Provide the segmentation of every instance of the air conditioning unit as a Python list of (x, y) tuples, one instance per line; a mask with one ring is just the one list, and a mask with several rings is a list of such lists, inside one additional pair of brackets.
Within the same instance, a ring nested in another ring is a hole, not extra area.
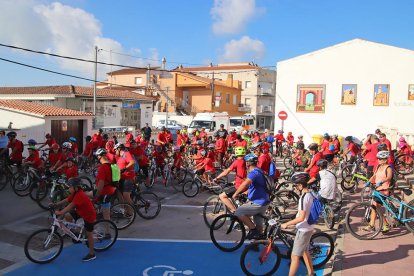
[(261, 112), (272, 112), (272, 106), (268, 105), (261, 105), (260, 108)]

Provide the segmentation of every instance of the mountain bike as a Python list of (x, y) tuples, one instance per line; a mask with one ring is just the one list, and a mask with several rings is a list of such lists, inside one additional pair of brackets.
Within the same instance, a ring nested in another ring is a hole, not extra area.
[[(370, 200), (370, 202), (357, 203), (351, 206), (346, 215), (345, 222), (346, 220), (346, 227), (351, 234), (358, 239), (362, 240), (373, 239), (379, 234), (383, 226), (383, 213), (380, 208), (375, 207)], [(380, 202), (385, 209), (389, 217), (397, 222), (397, 224), (404, 224), (407, 229), (414, 234), (414, 200), (411, 200), (408, 204), (393, 196), (386, 196), (380, 193), (381, 192), (373, 189), (371, 196), (373, 201), (375, 196), (376, 202)], [(371, 229), (365, 228), (370, 224), (372, 211), (375, 211), (375, 224)], [(411, 195), (412, 193), (411, 189), (403, 188), (402, 191), (407, 195)]]
[(345, 179), (344, 177), (341, 181), (341, 187), (343, 191), (346, 191), (355, 192), (358, 186), (358, 185), (361, 181), (365, 183), (369, 180), (365, 173), (357, 172), (355, 172), (351, 174), (352, 175), (347, 175)]
[[(208, 190), (213, 192), (214, 194), (218, 195), (222, 192), (224, 187), (228, 185), (227, 181), (224, 180), (226, 179), (219, 179), (218, 181), (214, 182), (212, 181), (211, 185), (198, 174), (198, 172), (194, 171), (195, 172), (190, 172), (190, 175), (192, 175), (192, 180), (189, 180), (185, 182), (182, 186), (182, 191), (185, 196), (190, 197), (194, 197), (199, 193), (201, 188), (204, 188)], [(216, 171), (216, 175), (220, 174)]]
[(139, 185), (140, 184), (135, 184), (135, 186), (131, 193), (131, 198), (134, 204), (134, 208), (138, 215), (145, 219), (153, 219), (158, 215), (161, 210), (161, 201), (155, 193), (148, 191), (141, 191)]
[[(86, 231), (82, 222), (74, 223), (68, 222), (62, 219), (58, 219), (54, 213), (54, 209), (50, 208), (53, 221), (50, 228), (43, 229), (36, 231), (29, 236), (24, 245), (24, 251), (27, 258), (34, 263), (43, 264), (51, 262), (59, 256), (63, 248), (64, 243), (62, 235), (58, 232), (62, 232), (70, 237), (74, 243), (84, 243), (88, 247), (88, 242), (86, 236)], [(99, 251), (97, 252), (108, 250), (116, 241), (118, 236), (118, 232), (117, 228), (113, 222), (106, 220), (98, 220), (94, 225), (93, 235), (94, 241), (94, 250)]]
[[(274, 219), (269, 220), (270, 229), (265, 240), (252, 241), (243, 251), (240, 258), (240, 264), (243, 271), (246, 275), (274, 275), (280, 264), (281, 258), (290, 259), (292, 249), (296, 233), (281, 229), (279, 220)], [(334, 242), (331, 236), (323, 232), (313, 233), (310, 241), (309, 250), (312, 259), (313, 267), (316, 269), (323, 267), (330, 259), (334, 252)]]

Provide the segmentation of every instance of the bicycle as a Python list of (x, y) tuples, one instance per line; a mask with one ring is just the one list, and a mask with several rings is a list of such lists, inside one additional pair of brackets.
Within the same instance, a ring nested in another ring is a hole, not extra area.
[(182, 190), (182, 185), (187, 175), (187, 170), (183, 168), (178, 169), (176, 168), (175, 167), (173, 171), (172, 169), (172, 165), (171, 163), (167, 163), (164, 168), (164, 173), (166, 181), (165, 182), (165, 186), (171, 185), (174, 189), (178, 192)]
[(408, 154), (403, 154), (395, 157), (394, 163), (393, 163), (395, 171), (399, 174), (402, 175), (407, 175), (413, 173), (414, 169), (414, 163), (413, 156), (412, 156)]
[[(190, 197), (194, 197), (199, 193), (201, 188), (205, 188), (208, 190), (213, 192), (214, 194), (219, 195), (228, 184), (224, 179), (220, 179), (216, 182), (212, 182), (212, 184), (211, 185), (204, 180), (201, 175), (200, 175), (196, 172), (192, 172), (193, 176), (191, 180), (186, 181), (182, 186), (182, 191), (185, 196)], [(219, 173), (220, 172), (215, 173), (218, 175)]]
[[(243, 271), (246, 275), (273, 275), (277, 270), (281, 262), (281, 258), (290, 259), (292, 249), (296, 233), (281, 229), (279, 221), (273, 219), (269, 221), (270, 229), (266, 239), (262, 240), (254, 241), (247, 246), (243, 251), (240, 258), (240, 264)], [(334, 252), (334, 242), (331, 236), (323, 232), (313, 233), (310, 241), (309, 250), (313, 262), (313, 267), (316, 269), (323, 267), (330, 259)]]
[[(351, 206), (346, 215), (346, 226), (349, 232), (356, 238), (362, 240), (373, 239), (379, 234), (383, 226), (383, 214), (381, 210), (373, 205), (371, 202), (361, 202), (363, 203), (358, 203)], [(411, 200), (408, 204), (401, 200), (392, 196), (386, 196), (382, 194), (377, 190), (373, 190), (371, 196), (373, 198), (375, 197), (380, 200), (382, 205), (385, 209), (389, 217), (398, 223), (403, 224), (410, 232), (414, 233), (414, 200)], [(359, 231), (368, 226), (371, 220), (371, 214), (373, 209), (375, 211), (376, 217), (375, 222), (377, 223), (369, 232), (366, 228), (361, 235)], [(407, 195), (411, 195), (412, 193), (411, 189), (403, 188), (401, 190)]]
[[(74, 243), (84, 243), (88, 246), (85, 230), (83, 223), (73, 223), (58, 219), (54, 213), (54, 209), (50, 208), (53, 221), (50, 228), (47, 228), (36, 231), (29, 236), (24, 245), (24, 251), (27, 258), (34, 263), (43, 264), (49, 263), (58, 257), (62, 251), (64, 242), (62, 235), (57, 231), (59, 230), (70, 237)], [(118, 230), (113, 222), (106, 220), (98, 220), (94, 225), (93, 235), (94, 241), (94, 250), (98, 251), (98, 252), (107, 250), (116, 242), (118, 235)]]
[(348, 182), (345, 177), (341, 180), (341, 184), (340, 184), (343, 191), (348, 191), (355, 192), (357, 187), (358, 187), (359, 182), (362, 181), (365, 183), (369, 180), (365, 173), (355, 172), (353, 172)]
[(152, 219), (156, 217), (160, 213), (161, 209), (161, 201), (155, 193), (148, 191), (141, 191), (139, 185), (140, 184), (135, 184), (135, 188), (131, 191), (131, 198), (134, 204), (134, 208), (137, 214), (141, 217), (145, 219)]

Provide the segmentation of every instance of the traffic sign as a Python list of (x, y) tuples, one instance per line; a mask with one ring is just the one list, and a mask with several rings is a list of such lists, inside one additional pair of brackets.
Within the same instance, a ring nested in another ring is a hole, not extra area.
[(283, 121), (287, 119), (288, 115), (285, 111), (280, 111), (278, 114), (279, 119), (281, 119)]

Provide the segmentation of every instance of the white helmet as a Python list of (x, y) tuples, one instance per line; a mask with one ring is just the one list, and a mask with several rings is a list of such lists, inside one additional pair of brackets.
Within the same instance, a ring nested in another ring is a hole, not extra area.
[(95, 153), (96, 156), (102, 156), (107, 154), (107, 151), (103, 148), (99, 148)]
[(72, 145), (72, 144), (68, 142), (64, 142), (62, 145), (62, 148), (71, 149)]
[(380, 159), (388, 159), (390, 155), (389, 151), (379, 151), (377, 154), (377, 158)]

